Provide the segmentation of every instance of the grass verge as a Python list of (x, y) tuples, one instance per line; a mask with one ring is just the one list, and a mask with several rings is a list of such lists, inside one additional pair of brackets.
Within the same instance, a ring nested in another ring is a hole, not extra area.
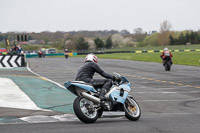
[[(110, 59), (115, 59), (132, 60), (140, 61), (153, 62), (162, 63), (160, 56), (161, 53), (143, 53), (139, 54), (135, 53), (117, 53), (113, 54), (102, 54), (96, 55), (99, 57), (97, 58)], [(196, 66), (200, 66), (200, 52), (197, 52), (193, 51), (191, 52), (173, 52), (173, 62), (174, 64), (185, 65)], [(75, 57), (85, 57), (85, 55), (79, 55)]]
[(109, 49), (105, 50), (105, 52), (109, 51), (113, 52), (111, 51), (129, 51), (144, 50), (162, 50), (166, 47), (170, 49), (170, 50), (175, 49), (173, 50), (179, 49), (177, 50), (192, 49), (200, 49), (200, 44), (194, 44), (190, 45), (177, 45), (161, 46), (153, 46), (137, 47), (129, 47), (121, 48)]

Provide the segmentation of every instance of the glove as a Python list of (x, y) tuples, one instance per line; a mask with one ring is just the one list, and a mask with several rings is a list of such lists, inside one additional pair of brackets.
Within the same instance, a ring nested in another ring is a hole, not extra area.
[(120, 79), (122, 78), (118, 77), (113, 76), (113, 81), (120, 82), (122, 80)]

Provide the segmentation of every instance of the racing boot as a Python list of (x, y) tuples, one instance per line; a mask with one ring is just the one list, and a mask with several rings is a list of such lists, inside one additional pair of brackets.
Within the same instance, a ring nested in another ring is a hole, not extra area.
[(99, 96), (101, 103), (100, 104), (103, 110), (110, 110), (111, 109), (111, 105), (109, 103), (111, 99), (105, 96), (106, 92), (106, 89), (102, 89), (100, 94), (100, 98)]
[(102, 88), (100, 95), (100, 97), (99, 97), (102, 103), (102, 101), (111, 100), (107, 97), (105, 97), (106, 91), (106, 89)]

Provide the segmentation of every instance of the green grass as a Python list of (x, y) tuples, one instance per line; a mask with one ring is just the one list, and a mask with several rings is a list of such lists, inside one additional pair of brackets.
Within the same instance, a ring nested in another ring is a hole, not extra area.
[[(115, 54), (102, 54), (96, 55), (99, 57), (97, 58), (110, 59), (115, 59), (132, 60), (140, 61), (153, 62), (162, 63), (160, 56), (161, 53), (117, 53)], [(173, 62), (174, 64), (187, 65), (196, 66), (200, 66), (200, 52), (173, 52)], [(85, 57), (85, 55), (78, 55), (78, 57)]]
[(175, 52), (173, 53), (174, 57), (173, 60), (174, 64), (187, 65), (196, 66), (200, 66), (200, 52)]
[[(110, 59), (114, 59), (133, 60), (140, 61), (153, 62), (162, 63), (160, 56), (161, 53), (157, 53), (125, 53), (107, 54), (101, 54), (97, 55), (98, 57), (99, 58)], [(174, 55), (173, 59), (173, 63), (176, 64), (185, 65), (196, 66), (200, 66), (200, 52), (197, 52), (192, 51), (188, 52), (173, 52), (172, 54)], [(195, 44), (197, 45), (184, 45), (166, 46), (144, 47), (140, 47), (134, 48), (132, 47), (128, 48), (124, 48), (112, 49), (108, 51), (127, 51), (146, 50), (163, 50), (164, 47), (168, 47), (171, 50), (175, 50), (194, 49), (200, 49), (200, 44)], [(84, 57), (87, 55), (79, 55), (77, 56), (73, 56), (76, 57)]]
[[(132, 60), (140, 61), (153, 62), (162, 63), (160, 56), (161, 53), (117, 53), (115, 54), (102, 54), (98, 55), (97, 54), (98, 58), (111, 59), (115, 59)], [(173, 63), (176, 64), (183, 65), (200, 66), (200, 52), (173, 52)], [(133, 48), (135, 47), (120, 48), (116, 49), (106, 50), (104, 51), (127, 51), (146, 50), (162, 50), (166, 47), (167, 47), (171, 50), (175, 50), (194, 49), (200, 49), (200, 44), (196, 44), (192, 45), (184, 45), (166, 46), (155, 46), (143, 47), (139, 47)], [(84, 57), (83, 55), (82, 57)]]
[(156, 46), (142, 47), (129, 47), (123, 48), (109, 49), (104, 51), (129, 51), (144, 50), (162, 50), (166, 47), (170, 49), (170, 50), (175, 49), (173, 50), (178, 49), (178, 50), (191, 49), (200, 49), (200, 44), (195, 44), (191, 45), (176, 45), (172, 46), (174, 45), (166, 46)]

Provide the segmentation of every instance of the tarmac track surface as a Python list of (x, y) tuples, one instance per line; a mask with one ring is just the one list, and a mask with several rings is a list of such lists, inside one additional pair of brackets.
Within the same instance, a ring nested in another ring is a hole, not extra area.
[[(130, 61), (123, 60), (99, 59), (99, 64), (107, 73), (117, 72), (127, 77), (132, 84), (132, 89), (131, 94), (138, 102), (142, 111), (142, 115), (139, 121), (134, 122), (130, 121), (125, 118), (113, 118), (99, 119), (95, 124), (85, 124), (79, 121), (63, 122), (32, 124), (28, 124), (0, 125), (0, 131), (3, 133), (7, 133), (14, 132), (19, 133), (24, 132), (51, 133), (60, 132), (58, 133), (75, 132), (116, 132), (114, 133), (128, 132), (145, 133), (143, 132), (154, 133), (199, 133), (200, 129), (199, 122), (200, 124), (200, 79), (199, 75), (200, 71), (200, 67), (185, 66), (179, 65), (173, 65), (171, 72), (166, 72), (161, 64), (157, 63), (146, 62)], [(73, 80), (80, 65), (84, 62), (84, 58), (70, 58), (66, 60), (65, 58), (30, 58), (28, 61), (31, 69), (42, 76), (57, 82), (63, 85), (64, 82), (68, 80)], [(101, 78), (97, 75), (95, 75), (96, 78)]]

